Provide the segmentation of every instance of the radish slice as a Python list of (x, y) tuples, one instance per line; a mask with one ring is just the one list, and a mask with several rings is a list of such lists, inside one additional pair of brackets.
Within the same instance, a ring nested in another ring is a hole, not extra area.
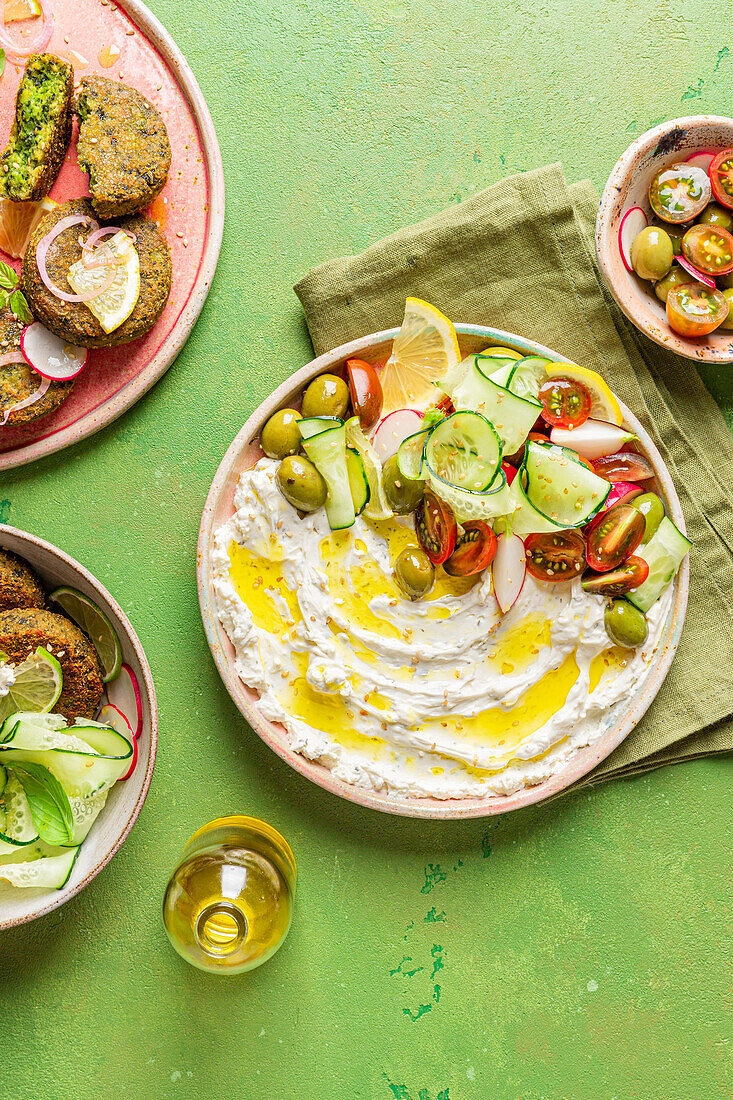
[(138, 752), (137, 741), (133, 734), (132, 728), (127, 718), (118, 707), (113, 704), (108, 703), (101, 707), (96, 720), (114, 729), (129, 741), (133, 749), (132, 759), (128, 771), (120, 778), (120, 782), (128, 779), (134, 770), (138, 759)]
[[(0, 427), (5, 426), (11, 414), (35, 403), (43, 397), (47, 391), (50, 385), (50, 379), (43, 378), (38, 388), (31, 394), (23, 400), (11, 406), (5, 410), (2, 421), (0, 423)], [(13, 362), (19, 361), (14, 358)]]
[(567, 430), (553, 427), (550, 436), (551, 443), (569, 448), (582, 456), (591, 460), (622, 450), (624, 444), (635, 439), (634, 433), (607, 422), (589, 418), (579, 427)]
[(675, 256), (676, 262), (688, 272), (693, 278), (711, 288), (716, 288), (715, 280), (708, 275), (700, 271), (695, 267), (682, 255)]
[(412, 409), (400, 409), (388, 414), (379, 422), (372, 440), (372, 444), (382, 465), (395, 454), (404, 440), (419, 431), (422, 427), (422, 413)]
[(612, 487), (608, 497), (605, 502), (602, 511), (606, 511), (613, 506), (623, 500), (629, 501), (634, 497), (640, 494), (644, 491), (640, 485), (630, 482), (612, 482)]
[(710, 165), (717, 154), (718, 150), (703, 149), (699, 150), (692, 154), (686, 159), (685, 163), (701, 168), (706, 173), (708, 173)]
[(631, 263), (630, 250), (634, 239), (648, 224), (648, 219), (644, 211), (639, 207), (631, 207), (623, 216), (620, 223), (618, 233), (618, 244), (623, 263), (630, 273), (635, 274)]
[(506, 614), (514, 604), (521, 593), (526, 573), (526, 560), (523, 540), (517, 535), (499, 534), (497, 538), (497, 549), (493, 564), (493, 578), (494, 592), (502, 614)]
[(122, 663), (120, 674), (114, 681), (107, 684), (107, 692), (114, 704), (123, 714), (132, 728), (135, 739), (139, 738), (142, 729), (143, 719), (141, 697), (137, 679), (129, 665)]
[(47, 329), (39, 322), (34, 322), (25, 328), (21, 336), (21, 348), (23, 356), (29, 365), (45, 378), (55, 381), (69, 381), (78, 375), (87, 364), (89, 353), (88, 349), (72, 345), (62, 340)]

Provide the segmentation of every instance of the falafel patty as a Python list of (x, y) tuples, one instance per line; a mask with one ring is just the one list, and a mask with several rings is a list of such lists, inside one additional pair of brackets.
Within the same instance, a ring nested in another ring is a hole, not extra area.
[(24, 327), (8, 307), (0, 312), (0, 355), (18, 349), (18, 361), (0, 366), (0, 427), (5, 423), (12, 426), (31, 422), (49, 414), (59, 408), (69, 396), (75, 383), (52, 381), (45, 394), (32, 404), (8, 414), (7, 420), (3, 419), (7, 411), (36, 391), (42, 382), (41, 376), (29, 366), (20, 352), (20, 338)]
[(80, 165), (88, 174), (92, 205), (101, 218), (115, 218), (140, 212), (158, 195), (166, 183), (171, 163), (171, 149), (166, 127), (159, 113), (140, 91), (97, 75), (81, 80), (74, 104), (79, 123), (77, 151)]
[(46, 605), (45, 593), (40, 579), (27, 563), (10, 551), (0, 549), (0, 611), (19, 608), (30, 609), (28, 608), (44, 609)]
[[(169, 297), (172, 273), (170, 252), (166, 240), (155, 222), (143, 215), (119, 220), (114, 224), (134, 235), (140, 266), (140, 294), (132, 312), (122, 325), (107, 334), (89, 308), (83, 303), (68, 303), (55, 296), (42, 282), (36, 260), (36, 250), (41, 239), (48, 234), (61, 219), (75, 214), (95, 219), (95, 213), (89, 199), (76, 199), (57, 206), (42, 218), (32, 235), (22, 261), (20, 286), (34, 315), (53, 333), (72, 344), (92, 348), (117, 346), (134, 340), (148, 332), (161, 315)], [(90, 227), (77, 224), (61, 231), (52, 244), (46, 260), (47, 273), (58, 288), (72, 294), (67, 278), (69, 268), (83, 256), (78, 238), (86, 239), (92, 231)]]
[(16, 111), (7, 146), (0, 160), (0, 189), (11, 201), (36, 201), (46, 196), (54, 183), (65, 157), (70, 142), (72, 125), (71, 104), (73, 93), (73, 67), (65, 61), (50, 54), (32, 54), (28, 60), (16, 95)]
[(45, 647), (58, 661), (63, 673), (62, 691), (53, 711), (62, 715), (70, 722), (77, 717), (93, 719), (101, 702), (103, 687), (99, 662), (96, 651), (86, 635), (71, 621), (52, 612), (36, 609), (14, 609), (0, 613), (0, 649), (11, 664), (18, 664), (34, 653), (39, 646)]

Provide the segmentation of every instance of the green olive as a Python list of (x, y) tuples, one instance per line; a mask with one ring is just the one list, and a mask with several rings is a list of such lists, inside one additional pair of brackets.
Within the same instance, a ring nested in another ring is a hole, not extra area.
[(278, 468), (277, 475), (278, 487), (291, 505), (304, 512), (312, 512), (321, 507), (326, 501), (327, 489), (325, 481), (314, 465), (306, 457), (295, 455), (285, 457)]
[(262, 430), (260, 438), (260, 445), (265, 454), (271, 458), (283, 459), (298, 452), (301, 446), (301, 436), (297, 425), (300, 418), (299, 414), (291, 409), (287, 408), (278, 411), (269, 418)]
[(681, 244), (682, 238), (689, 227), (685, 225), (675, 225), (670, 223), (662, 227), (672, 241), (673, 248), (675, 256), (682, 255), (682, 246)]
[(645, 530), (643, 542), (648, 542), (658, 528), (665, 515), (665, 507), (659, 496), (652, 492), (646, 492), (632, 498), (629, 502), (634, 508), (642, 513), (645, 519)]
[(644, 614), (626, 600), (617, 599), (612, 601), (605, 613), (604, 620), (606, 632), (614, 643), (625, 648), (635, 648), (641, 645), (646, 641), (648, 633), (647, 623)]
[(664, 278), (672, 265), (674, 258), (674, 249), (671, 237), (666, 230), (655, 226), (648, 226), (639, 233), (634, 239), (631, 246), (631, 263), (636, 273), (640, 278), (648, 280), (658, 280)]
[(698, 224), (703, 224), (712, 225), (729, 231), (733, 231), (733, 215), (730, 210), (727, 210), (716, 202), (711, 202), (699, 216), (696, 220)]
[(394, 568), (395, 581), (400, 589), (409, 599), (414, 601), (423, 598), (433, 587), (435, 576), (435, 567), (423, 550), (417, 547), (409, 547), (402, 551), (396, 560)]
[(671, 290), (680, 285), (693, 282), (693, 277), (678, 264), (673, 264), (666, 276), (653, 284), (654, 293), (660, 301), (666, 303), (667, 297)]
[(728, 288), (721, 291), (729, 304), (730, 310), (728, 315), (724, 321), (720, 324), (719, 328), (725, 330), (733, 330), (733, 288)]
[(304, 418), (329, 416), (334, 417), (344, 417), (349, 405), (349, 392), (348, 387), (344, 380), (332, 374), (324, 374), (318, 376), (309, 384), (304, 393), (302, 401), (302, 414)]
[(424, 481), (411, 479), (402, 474), (399, 467), (397, 455), (395, 454), (388, 459), (384, 465), (382, 472), (382, 483), (387, 500), (393, 512), (399, 515), (407, 515), (415, 510), (423, 498), (424, 494)]

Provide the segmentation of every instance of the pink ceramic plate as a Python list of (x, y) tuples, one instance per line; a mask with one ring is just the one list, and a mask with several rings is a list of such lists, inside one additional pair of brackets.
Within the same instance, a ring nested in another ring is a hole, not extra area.
[[(94, 350), (69, 399), (56, 413), (25, 426), (0, 428), (0, 470), (18, 467), (84, 439), (111, 423), (139, 399), (170, 366), (186, 340), (206, 298), (213, 277), (222, 240), (224, 213), (224, 185), (221, 157), (211, 117), (193, 73), (169, 34), (139, 0), (49, 0), (54, 17), (54, 31), (47, 50), (72, 62), (76, 81), (93, 73), (136, 86), (159, 109), (168, 129), (172, 147), (172, 167), (167, 185), (149, 210), (164, 231), (172, 251), (173, 279), (171, 297), (161, 318), (147, 336), (117, 349)], [(70, 149), (50, 197), (58, 202), (88, 194), (87, 177), (76, 164), (76, 126)], [(8, 62), (0, 82), (0, 139), (3, 145), (13, 117), (15, 95), (23, 67)]]
[[(19, 889), (0, 883), (0, 931), (32, 920), (58, 907), (82, 890), (107, 864), (125, 841), (141, 810), (151, 782), (156, 756), (158, 725), (157, 706), (151, 671), (141, 644), (127, 617), (112, 596), (83, 566), (51, 544), (37, 537), (0, 523), (0, 547), (17, 554), (28, 562), (41, 577), (48, 590), (64, 584), (77, 588), (102, 609), (111, 621), (122, 646), (123, 660), (134, 670), (140, 688), (144, 724), (138, 742), (138, 760), (131, 778), (114, 786), (102, 811), (83, 844), (66, 885), (59, 890)], [(109, 697), (114, 701), (115, 681), (108, 685)]]
[[(202, 518), (198, 548), (198, 582), (201, 611), (208, 642), (224, 684), (236, 705), (259, 736), (294, 769), (324, 788), (349, 800), (385, 812), (425, 818), (458, 818), (488, 816), (512, 810), (543, 799), (567, 787), (588, 772), (618, 746), (640, 720), (657, 693), (674, 657), (684, 621), (689, 581), (689, 568), (687, 558), (677, 576), (673, 602), (657, 655), (644, 676), (635, 697), (606, 716), (604, 733), (593, 745), (579, 752), (567, 768), (542, 784), (507, 796), (446, 800), (413, 798), (355, 787), (334, 778), (329, 770), (291, 750), (285, 729), (267, 720), (258, 710), (258, 695), (241, 682), (234, 667), (234, 650), (216, 615), (210, 568), (214, 532), (233, 515), (233, 495), (241, 472), (253, 465), (262, 454), (258, 442), (262, 425), (276, 409), (290, 405), (312, 378), (323, 371), (339, 370), (353, 355), (379, 365), (386, 363), (397, 328), (363, 337), (319, 357), (286, 380), (247, 421), (225, 455), (212, 484)], [(565, 358), (538, 344), (509, 333), (481, 326), (456, 325), (463, 355), (474, 353), (493, 343), (511, 347), (525, 354), (536, 354), (561, 362)], [(626, 424), (638, 435), (643, 451), (655, 470), (655, 489), (663, 498), (673, 522), (684, 532), (684, 517), (670, 476), (650, 437), (629, 410), (622, 406)]]

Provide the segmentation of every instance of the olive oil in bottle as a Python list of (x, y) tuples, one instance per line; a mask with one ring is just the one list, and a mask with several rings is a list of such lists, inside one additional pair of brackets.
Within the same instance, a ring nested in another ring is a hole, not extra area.
[(224, 974), (234, 974), (255, 968), (273, 955), (284, 941), (289, 931), (296, 879), (296, 866), (291, 847), (277, 830), (259, 819), (243, 816), (229, 816), (212, 821), (197, 831), (188, 842), (166, 888), (163, 906), (164, 925), (171, 944), (184, 959), (203, 970)]

